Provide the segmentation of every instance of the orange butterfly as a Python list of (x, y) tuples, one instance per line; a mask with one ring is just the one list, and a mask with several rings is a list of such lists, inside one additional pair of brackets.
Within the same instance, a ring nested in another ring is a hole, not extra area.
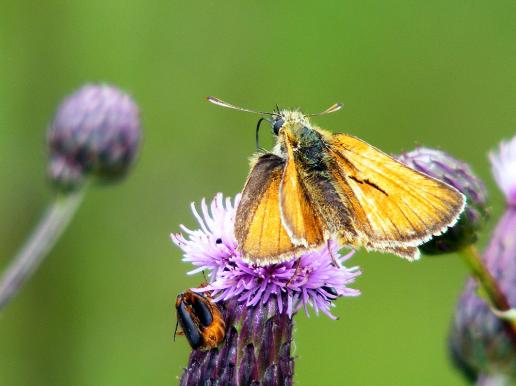
[[(262, 265), (290, 260), (303, 251), (319, 247), (332, 238), (339, 240), (342, 245), (396, 254), (409, 260), (416, 260), (419, 256), (418, 246), (455, 224), (465, 205), (465, 196), (449, 185), (410, 168), (358, 138), (345, 134), (333, 134), (311, 125), (307, 116), (298, 111), (279, 110), (273, 113), (255, 112), (271, 116), (270, 123), (278, 141), (271, 152), (259, 152), (252, 157), (251, 167), (236, 214), (235, 231), (240, 251), (246, 261)], [(251, 112), (255, 111), (238, 107), (209, 96), (208, 101), (221, 106)], [(318, 115), (330, 113), (341, 109), (341, 104), (335, 104)]]

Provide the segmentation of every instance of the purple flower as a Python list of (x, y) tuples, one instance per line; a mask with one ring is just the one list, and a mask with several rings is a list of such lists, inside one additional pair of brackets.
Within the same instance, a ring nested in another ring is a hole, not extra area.
[(192, 203), (192, 210), (200, 228), (193, 231), (181, 225), (184, 234), (171, 234), (173, 242), (184, 251), (184, 260), (197, 267), (188, 273), (193, 274), (205, 270), (209, 271), (209, 280), (205, 287), (193, 289), (197, 291), (209, 291), (223, 314), (226, 330), (225, 340), (218, 348), (207, 351), (194, 350), (190, 355), (188, 363), (179, 383), (183, 386), (191, 386), (201, 384), (236, 384), (293, 385), (294, 359), (291, 354), (294, 320), (292, 316), (303, 307), (308, 315), (308, 307), (314, 308), (316, 314), (322, 312), (334, 319), (330, 311), (336, 298), (343, 296), (358, 296), (360, 291), (346, 287), (360, 274), (358, 267), (347, 268), (342, 265), (354, 252), (341, 256), (335, 241), (317, 250), (307, 252), (291, 261), (260, 266), (245, 262), (238, 251), (234, 232), (235, 214), (241, 195), (232, 200), (219, 193), (209, 205), (202, 199), (200, 213)]
[(504, 194), (508, 205), (511, 206), (516, 206), (516, 136), (509, 141), (500, 143), (498, 153), (492, 151), (489, 155), (493, 174), (498, 185)]
[[(276, 302), (280, 313), (286, 312), (290, 317), (303, 307), (308, 315), (308, 306), (314, 309), (317, 315), (320, 311), (335, 319), (330, 311), (336, 298), (343, 296), (358, 296), (360, 291), (346, 287), (360, 274), (358, 267), (345, 268), (342, 263), (353, 255), (353, 251), (343, 256), (339, 254), (337, 245), (334, 241), (316, 250), (304, 253), (297, 259), (286, 262), (260, 266), (245, 262), (237, 250), (237, 244), (234, 234), (234, 221), (240, 195), (235, 196), (234, 202), (218, 193), (208, 208), (204, 199), (201, 203), (201, 215), (192, 203), (192, 209), (201, 229), (191, 230), (181, 224), (181, 229), (188, 235), (176, 234), (171, 235), (173, 242), (184, 251), (184, 260), (198, 267), (188, 273), (192, 274), (205, 270), (211, 271), (208, 285), (197, 291), (211, 291), (214, 301), (227, 301), (235, 298), (241, 303), (250, 307), (272, 300)], [(335, 266), (332, 261), (332, 255), (339, 265)]]

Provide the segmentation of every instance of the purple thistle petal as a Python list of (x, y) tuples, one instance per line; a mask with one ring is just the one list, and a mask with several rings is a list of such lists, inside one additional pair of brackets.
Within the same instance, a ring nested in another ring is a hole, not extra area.
[(508, 205), (511, 206), (516, 206), (516, 136), (509, 141), (501, 143), (497, 152), (490, 152), (489, 157), (491, 163), (493, 174), (498, 185), (504, 194)]

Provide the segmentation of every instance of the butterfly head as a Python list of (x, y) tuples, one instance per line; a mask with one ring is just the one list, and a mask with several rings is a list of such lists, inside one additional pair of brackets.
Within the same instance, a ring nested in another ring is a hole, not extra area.
[(271, 124), (274, 135), (278, 136), (281, 130), (285, 129), (289, 129), (294, 131), (303, 127), (309, 126), (309, 121), (305, 115), (298, 111), (293, 111), (283, 110), (278, 113), (272, 117)]

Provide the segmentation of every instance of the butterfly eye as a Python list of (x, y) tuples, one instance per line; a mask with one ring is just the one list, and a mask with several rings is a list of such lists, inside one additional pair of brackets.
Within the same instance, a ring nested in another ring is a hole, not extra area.
[(278, 135), (280, 129), (284, 124), (284, 120), (281, 118), (277, 118), (273, 123), (273, 131), (275, 135)]

